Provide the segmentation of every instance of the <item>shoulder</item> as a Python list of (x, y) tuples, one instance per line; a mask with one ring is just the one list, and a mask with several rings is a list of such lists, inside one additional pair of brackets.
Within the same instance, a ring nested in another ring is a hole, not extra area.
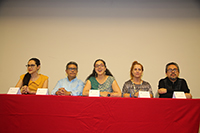
[(65, 82), (69, 80), (67, 78), (63, 78), (63, 79), (58, 80), (58, 82)]
[(93, 76), (91, 77), (87, 80), (91, 82), (89, 83), (93, 83), (97, 82), (95, 77)]
[(159, 80), (159, 84), (161, 82), (165, 82), (163, 81), (167, 80), (167, 76), (166, 78), (163, 78)]
[(114, 81), (116, 79), (112, 76), (108, 76), (109, 79)]
[(94, 76), (91, 76), (88, 80), (92, 81), (96, 79), (95, 78)]
[(133, 81), (129, 80), (125, 82), (124, 85), (132, 84), (132, 82)]
[(48, 76), (41, 74), (40, 73), (41, 78), (45, 80), (49, 79), (48, 78)]
[(24, 78), (25, 74), (23, 74), (19, 77), (22, 79)]
[(78, 79), (77, 78), (77, 82), (81, 84), (84, 84), (82, 80)]
[(178, 78), (178, 80), (185, 81), (187, 81), (183, 78)]
[(144, 81), (144, 79), (142, 84), (149, 85), (150, 85), (150, 83), (146, 81)]
[(182, 78), (178, 78), (179, 81), (186, 83), (186, 80)]

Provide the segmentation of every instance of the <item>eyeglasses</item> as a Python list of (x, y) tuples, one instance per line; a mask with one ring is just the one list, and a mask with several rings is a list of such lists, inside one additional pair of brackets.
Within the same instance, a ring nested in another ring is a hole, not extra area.
[(102, 64), (100, 65), (95, 65), (95, 68), (102, 67), (104, 67), (104, 65)]
[(178, 71), (178, 69), (169, 69), (166, 71), (171, 72), (173, 71), (176, 72)]
[(72, 71), (72, 70), (76, 71), (78, 69), (76, 68), (68, 68), (68, 70)]
[(35, 66), (35, 64), (30, 64), (32, 65), (26, 65), (26, 67), (31, 67), (31, 68)]

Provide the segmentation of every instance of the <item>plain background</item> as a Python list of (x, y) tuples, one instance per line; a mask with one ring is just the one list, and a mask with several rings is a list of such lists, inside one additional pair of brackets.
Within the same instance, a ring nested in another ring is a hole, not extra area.
[(84, 81), (88, 75), (92, 72), (94, 61), (99, 58), (103, 59), (107, 62), (107, 67), (113, 74), (121, 89), (122, 89), (124, 82), (130, 79), (129, 73), (132, 62), (136, 60), (144, 66), (143, 80), (147, 81), (151, 84), (154, 94), (157, 92), (158, 81), (165, 76), (165, 65), (172, 61), (178, 63), (180, 67), (180, 77), (185, 78), (191, 91), (193, 98), (200, 98), (199, 80), (200, 70), (200, 64), (199, 60), (200, 56), (200, 2), (197, 0), (16, 0), (0, 0), (0, 73), (0, 82), (1, 86), (0, 93), (7, 93), (9, 88), (15, 86), (19, 79), (20, 75), (26, 73), (26, 68), (25, 66), (30, 58), (37, 57), (42, 61), (40, 73), (49, 76), (49, 87), (50, 93), (60, 78), (65, 78), (65, 66), (70, 61), (74, 61), (78, 63), (79, 67), (78, 78)]

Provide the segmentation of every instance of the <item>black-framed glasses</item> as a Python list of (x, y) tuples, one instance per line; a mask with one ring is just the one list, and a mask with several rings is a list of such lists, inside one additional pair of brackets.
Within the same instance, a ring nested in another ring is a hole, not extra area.
[(98, 65), (95, 65), (95, 68), (102, 67), (104, 67), (104, 65), (102, 64)]
[(75, 71), (78, 69), (76, 68), (68, 68), (68, 70), (73, 71), (71, 70)]
[(35, 66), (35, 64), (30, 64), (32, 65), (26, 65), (27, 69), (29, 67), (31, 67), (31, 68)]
[(173, 71), (176, 72), (178, 71), (178, 69), (169, 69), (166, 71), (171, 72)]

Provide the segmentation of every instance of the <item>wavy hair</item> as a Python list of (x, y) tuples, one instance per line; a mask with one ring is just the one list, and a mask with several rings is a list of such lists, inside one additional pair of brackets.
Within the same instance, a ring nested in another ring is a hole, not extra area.
[(94, 63), (93, 67), (94, 65), (94, 68), (92, 72), (86, 79), (86, 81), (91, 77), (97, 77), (97, 74), (95, 70), (95, 66), (96, 62), (101, 61), (102, 61), (105, 67), (106, 67), (105, 74), (105, 75), (112, 76), (113, 76), (109, 70), (107, 69), (105, 61), (101, 59), (97, 59)]
[(135, 65), (140, 65), (143, 72), (144, 70), (143, 65), (142, 64), (137, 62), (138, 61), (134, 61), (132, 64), (130, 71), (130, 76), (132, 80), (134, 76), (132, 73), (132, 71)]

